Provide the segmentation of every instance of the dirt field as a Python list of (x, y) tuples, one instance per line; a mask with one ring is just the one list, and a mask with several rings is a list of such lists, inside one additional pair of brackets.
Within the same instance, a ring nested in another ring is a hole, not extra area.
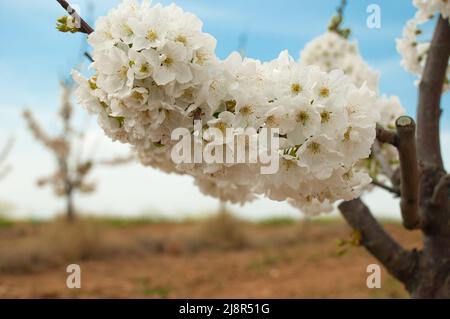
[[(146, 223), (96, 222), (94, 228), (74, 226), (48, 225), (8, 225), (0, 228), (0, 298), (110, 298), (336, 298), (406, 298), (407, 294), (399, 283), (383, 271), (381, 289), (368, 289), (366, 285), (366, 265), (377, 262), (363, 249), (346, 243), (353, 238), (350, 230), (342, 221), (322, 221), (293, 223), (282, 221), (273, 221), (260, 226), (226, 219), (201, 223), (163, 224)], [(74, 262), (81, 266), (82, 289), (67, 289), (65, 266)], [(406, 246), (411, 247), (419, 243), (419, 233), (404, 231), (399, 225), (389, 224), (387, 229)], [(77, 243), (73, 236), (86, 237)], [(78, 227), (71, 234), (70, 227)]]

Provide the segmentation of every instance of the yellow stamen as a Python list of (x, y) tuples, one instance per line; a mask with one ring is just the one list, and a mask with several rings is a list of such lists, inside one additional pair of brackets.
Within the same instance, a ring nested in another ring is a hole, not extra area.
[(270, 127), (273, 127), (277, 125), (278, 123), (276, 117), (273, 115), (269, 115), (271, 116), (268, 116), (266, 120), (266, 124)]
[(134, 33), (130, 26), (128, 24), (124, 24), (123, 27), (123, 29), (126, 35), (128, 36), (132, 36)]
[(329, 122), (331, 118), (331, 112), (326, 111), (322, 111), (324, 112), (321, 112), (321, 123), (323, 124)]
[(182, 35), (178, 35), (175, 40), (178, 42), (179, 42), (185, 45), (187, 44), (187, 39), (186, 37)]
[(321, 87), (319, 91), (319, 95), (322, 97), (329, 97), (330, 92), (329, 88), (325, 87)]
[(126, 78), (127, 76), (127, 75), (129, 68), (126, 66), (122, 66), (122, 67), (119, 72), (119, 76), (122, 78)]
[(291, 88), (291, 92), (295, 94), (299, 94), (302, 90), (302, 86), (298, 83), (293, 83), (295, 84), (292, 84)]
[(154, 41), (158, 39), (159, 37), (156, 31), (155, 31), (151, 29), (151, 30), (148, 31), (146, 35), (146, 39), (153, 42)]
[(311, 153), (316, 154), (320, 153), (321, 149), (321, 145), (319, 143), (315, 142), (312, 142), (308, 144), (307, 148)]
[(144, 95), (141, 93), (137, 91), (134, 91), (132, 95), (133, 98), (141, 103), (144, 101)]
[(230, 100), (225, 102), (226, 110), (230, 112), (234, 112), (235, 110), (236, 104), (237, 104), (235, 100)]
[(150, 71), (150, 67), (148, 63), (145, 63), (141, 65), (140, 72), (143, 73), (148, 73)]
[(173, 63), (173, 59), (169, 57), (167, 57), (163, 62), (163, 64), (167, 66), (171, 66)]
[(301, 112), (297, 113), (296, 118), (297, 123), (303, 123), (301, 124), (305, 125), (307, 121), (308, 121), (310, 117), (308, 113), (309, 112), (303, 111), (299, 111)]
[(344, 141), (348, 141), (350, 140), (350, 136), (352, 129), (352, 127), (348, 127), (347, 131), (344, 133)]
[(243, 115), (247, 116), (253, 113), (253, 111), (252, 106), (248, 105), (245, 105), (241, 108), (240, 108), (239, 112)]

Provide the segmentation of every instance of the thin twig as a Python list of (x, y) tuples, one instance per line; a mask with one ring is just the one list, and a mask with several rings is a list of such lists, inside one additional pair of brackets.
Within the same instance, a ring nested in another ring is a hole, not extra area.
[(84, 56), (91, 62), (94, 62), (94, 60), (91, 55), (87, 52), (84, 52)]
[(351, 30), (348, 28), (342, 28), (342, 26), (344, 19), (344, 12), (347, 5), (347, 0), (341, 0), (341, 2), (336, 12), (337, 14), (333, 16), (328, 27), (328, 30), (331, 31), (335, 32), (341, 36), (346, 39), (350, 36)]
[(120, 156), (111, 159), (103, 160), (96, 161), (96, 162), (92, 164), (96, 166), (98, 165), (109, 166), (113, 166), (131, 163), (136, 159), (136, 155), (133, 153), (127, 154), (129, 155), (118, 157)]
[(399, 190), (378, 181), (374, 180), (372, 182), (373, 186), (374, 185), (381, 188), (398, 196), (400, 196), (400, 192)]
[(193, 112), (193, 118), (194, 122), (196, 121), (200, 121), (201, 119), (202, 114), (202, 110), (199, 108), (198, 108), (194, 111)]
[(377, 139), (372, 146), (372, 153), (376, 160), (380, 163), (383, 172), (392, 182), (392, 180), (394, 173), (390, 164), (387, 159), (383, 154), (381, 148), (380, 142)]
[(79, 31), (83, 33), (89, 34), (93, 32), (94, 31), (92, 27), (84, 20), (80, 17), (78, 13), (73, 9), (67, 1), (63, 0), (57, 0), (58, 3), (74, 18), (76, 22), (80, 22), (80, 24)]
[(416, 127), (414, 120), (410, 117), (406, 116), (401, 116), (396, 122), (398, 141), (398, 147), (400, 163), (401, 183), (401, 203), (400, 203), (403, 220), (403, 224), (405, 228), (410, 230), (419, 228), (421, 223), (419, 212), (419, 169), (417, 160), (415, 135)]
[(15, 144), (15, 139), (12, 137), (10, 137), (7, 142), (6, 144), (0, 153), (0, 164), (4, 162), (10, 153), (12, 148), (13, 148), (14, 142)]

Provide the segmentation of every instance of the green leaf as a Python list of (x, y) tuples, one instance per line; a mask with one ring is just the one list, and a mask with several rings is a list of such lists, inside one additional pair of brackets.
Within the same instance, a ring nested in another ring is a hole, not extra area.
[(360, 231), (356, 230), (355, 229), (352, 233), (351, 238), (352, 236), (351, 243), (354, 246), (360, 246), (362, 241), (362, 233)]
[(165, 145), (160, 142), (154, 142), (153, 145), (160, 148), (160, 147), (164, 147)]
[(122, 128), (125, 120), (125, 118), (121, 116), (117, 116), (117, 117), (109, 115), (109, 118), (115, 119), (119, 125), (120, 128)]
[(75, 33), (79, 31), (79, 29), (75, 27), (69, 27), (68, 25), (68, 21), (69, 17), (67, 16), (63, 16), (59, 18), (58, 17), (56, 25), (56, 29), (61, 32), (68, 32)]

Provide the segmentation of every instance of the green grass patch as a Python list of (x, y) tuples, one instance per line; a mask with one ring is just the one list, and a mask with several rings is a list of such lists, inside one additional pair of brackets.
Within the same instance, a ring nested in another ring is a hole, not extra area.
[(94, 218), (93, 220), (98, 223), (103, 225), (110, 226), (116, 228), (122, 228), (134, 226), (160, 224), (168, 221), (163, 221), (162, 219), (156, 218), (124, 218), (104, 217), (102, 218)]
[(145, 295), (156, 296), (160, 298), (167, 298), (170, 292), (170, 289), (165, 287), (160, 287), (162, 288), (147, 288), (143, 290), (143, 292)]
[(293, 225), (297, 223), (297, 220), (294, 219), (289, 217), (273, 217), (275, 218), (270, 218), (260, 221), (258, 224), (262, 226), (288, 226)]
[(0, 228), (9, 228), (14, 226), (15, 224), (15, 222), (11, 220), (3, 218), (0, 218)]
[(169, 295), (171, 291), (172, 290), (168, 287), (161, 287), (159, 286), (155, 287), (151, 287), (146, 283), (144, 283), (142, 288), (142, 292), (144, 295), (161, 298), (167, 298)]
[(285, 253), (273, 254), (269, 253), (262, 256), (262, 257), (252, 261), (247, 265), (247, 269), (255, 271), (259, 271), (263, 270), (267, 268), (273, 267), (282, 263), (289, 263), (293, 261), (293, 257)]

